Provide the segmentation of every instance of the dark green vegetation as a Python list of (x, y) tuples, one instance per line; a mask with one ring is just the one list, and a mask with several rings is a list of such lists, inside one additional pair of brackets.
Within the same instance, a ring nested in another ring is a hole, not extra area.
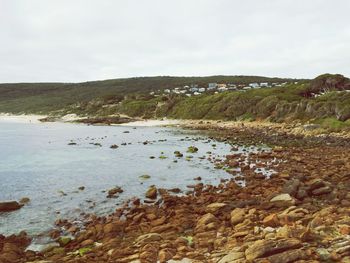
[[(276, 122), (286, 122), (293, 121), (310, 122), (318, 124), (322, 127), (337, 131), (350, 128), (350, 92), (350, 80), (340, 75), (324, 74), (313, 80), (300, 80), (294, 85), (294, 80), (258, 77), (245, 77), (241, 76), (233, 77), (222, 76), (206, 77), (158, 77), (123, 79), (75, 84), (0, 84), (0, 112), (49, 113), (59, 115), (70, 113), (92, 116), (105, 116), (119, 114), (124, 114), (132, 117), (155, 118), (166, 117), (184, 119), (250, 120), (256, 120), (265, 119)], [(150, 91), (162, 90), (168, 88), (173, 88), (194, 83), (204, 86), (211, 82), (224, 83), (246, 84), (252, 82), (286, 82), (291, 83), (281, 87), (255, 89), (246, 91), (229, 91), (221, 93), (186, 97), (182, 95), (163, 95), (156, 97), (149, 95)]]

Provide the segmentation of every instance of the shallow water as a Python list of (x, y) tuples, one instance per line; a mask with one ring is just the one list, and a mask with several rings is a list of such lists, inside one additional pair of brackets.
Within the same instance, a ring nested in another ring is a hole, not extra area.
[[(213, 156), (219, 157), (228, 154), (232, 146), (228, 144), (201, 138), (195, 133), (188, 133), (175, 128), (145, 127), (96, 126), (56, 123), (34, 124), (12, 123), (0, 122), (0, 200), (18, 200), (24, 197), (28, 197), (32, 200), (20, 210), (9, 213), (0, 213), (0, 233), (7, 235), (24, 230), (33, 235), (41, 233), (52, 228), (54, 221), (59, 218), (77, 218), (81, 212), (104, 214), (112, 213), (119, 204), (133, 196), (142, 197), (150, 185), (166, 188), (178, 187), (185, 190), (187, 185), (197, 183), (194, 178), (200, 176), (203, 183), (218, 184), (222, 178), (231, 178), (233, 177), (221, 169), (215, 169), (213, 164), (206, 159), (198, 158), (204, 156), (211, 156), (206, 152), (211, 151)], [(107, 192), (102, 192), (119, 185), (124, 191), (117, 199), (106, 198)], [(192, 145), (200, 148), (197, 154), (186, 154), (187, 147)], [(177, 159), (174, 155), (175, 150), (181, 151), (185, 157)], [(143, 180), (138, 177), (147, 173), (151, 178), (147, 180)], [(109, 149), (112, 144), (120, 145), (118, 149)], [(192, 160), (185, 160), (187, 155), (193, 155)], [(81, 186), (85, 186), (84, 192), (77, 189)], [(73, 141), (78, 145), (67, 145)], [(144, 145), (145, 140), (153, 143)], [(167, 159), (159, 159), (162, 154)], [(92, 145), (99, 142), (102, 146)], [(155, 160), (149, 157), (155, 155)]]

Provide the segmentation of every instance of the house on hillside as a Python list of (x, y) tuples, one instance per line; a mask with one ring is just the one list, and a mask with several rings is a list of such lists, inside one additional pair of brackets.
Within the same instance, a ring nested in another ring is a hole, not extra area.
[(220, 92), (223, 92), (228, 90), (228, 88), (226, 87), (218, 87), (218, 89), (216, 89)]
[(170, 93), (171, 92), (170, 89), (166, 89), (165, 88), (164, 93)]
[(206, 89), (202, 87), (203, 88), (199, 88), (198, 91), (198, 92), (202, 93), (206, 91)]
[(211, 90), (215, 90), (217, 86), (217, 83), (209, 83), (208, 86), (207, 90), (210, 91)]
[(260, 85), (260, 87), (269, 87), (269, 83), (265, 82), (261, 82)]
[(234, 84), (228, 84), (228, 89), (231, 90), (237, 90), (237, 86)]
[(257, 83), (251, 83), (248, 85), (252, 88), (260, 88), (259, 84)]

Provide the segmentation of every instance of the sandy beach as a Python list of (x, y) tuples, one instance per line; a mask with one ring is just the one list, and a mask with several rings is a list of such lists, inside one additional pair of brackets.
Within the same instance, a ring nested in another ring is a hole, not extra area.
[(123, 124), (117, 124), (120, 126), (135, 126), (143, 127), (162, 126), (175, 125), (179, 125), (183, 122), (179, 120), (175, 120), (165, 119), (163, 120), (143, 120), (132, 122), (127, 123)]
[(15, 115), (4, 113), (0, 113), (0, 122), (9, 122), (28, 123), (40, 123), (40, 119), (43, 118), (47, 117), (48, 116), (40, 115)]

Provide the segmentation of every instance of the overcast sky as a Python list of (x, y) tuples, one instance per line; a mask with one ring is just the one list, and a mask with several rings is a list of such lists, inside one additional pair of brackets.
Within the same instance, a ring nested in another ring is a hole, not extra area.
[(169, 75), (186, 76), (223, 75), (256, 75), (311, 78), (322, 73), (339, 73), (350, 76), (350, 0), (168, 0), (0, 0), (0, 82), (32, 82), (55, 81), (72, 82), (123, 77)]

